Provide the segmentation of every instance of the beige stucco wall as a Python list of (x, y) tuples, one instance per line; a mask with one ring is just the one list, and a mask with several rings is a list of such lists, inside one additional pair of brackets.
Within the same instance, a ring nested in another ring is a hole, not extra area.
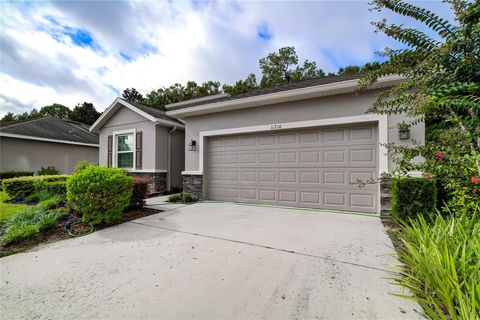
[(0, 137), (0, 172), (15, 170), (16, 171), (37, 171), (44, 167), (52, 166), (64, 173), (71, 173), (78, 161), (85, 160), (95, 165), (98, 165), (98, 147), (91, 147), (76, 145), (49, 142), (21, 139), (14, 138)]
[(108, 146), (108, 136), (117, 131), (135, 129), (143, 132), (142, 161), (142, 170), (150, 170), (167, 169), (167, 165), (166, 161), (162, 162), (156, 162), (156, 128), (155, 124), (127, 108), (123, 107), (110, 118), (100, 130), (99, 139), (100, 148), (99, 149), (99, 161), (100, 165), (107, 166)]
[[(350, 116), (363, 115), (376, 99), (377, 91), (371, 91), (361, 94), (346, 94), (278, 104), (210, 114), (186, 118), (185, 149), (191, 138), (199, 142), (199, 133), (203, 131), (261, 125), (275, 124), (289, 122), (345, 117)], [(411, 128), (411, 140), (401, 141), (398, 138), (398, 131), (397, 124), (407, 118), (401, 115), (388, 116), (388, 141), (400, 144), (411, 144), (412, 139), (417, 141), (423, 143), (424, 139), (424, 127), (423, 123), (415, 126)], [(190, 171), (195, 171), (200, 170), (199, 165), (199, 150), (194, 152), (190, 151), (185, 151), (185, 170)], [(390, 160), (389, 167), (390, 169), (393, 165)]]

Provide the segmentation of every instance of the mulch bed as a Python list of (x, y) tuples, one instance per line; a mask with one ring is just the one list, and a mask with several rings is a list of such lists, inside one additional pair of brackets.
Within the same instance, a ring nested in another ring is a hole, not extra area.
[[(83, 223), (79, 217), (73, 214), (68, 214), (61, 219), (56, 227), (52, 229), (46, 230), (38, 234), (33, 238), (20, 241), (6, 246), (0, 245), (0, 257), (1, 257), (28, 250), (40, 244), (46, 244), (69, 238), (81, 236), (91, 233), (95, 231), (107, 228), (113, 225), (99, 225), (94, 228), (87, 224)], [(123, 214), (123, 219), (118, 224), (124, 223), (133, 220), (151, 215), (161, 211), (147, 208), (141, 208), (139, 209), (133, 209), (128, 211)]]

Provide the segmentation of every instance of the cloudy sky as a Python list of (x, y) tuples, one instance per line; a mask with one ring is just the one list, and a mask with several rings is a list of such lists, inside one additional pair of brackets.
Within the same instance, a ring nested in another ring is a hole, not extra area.
[[(339, 67), (351, 64), (361, 64), (380, 59), (374, 54), (386, 46), (399, 47), (397, 43), (380, 34), (375, 34), (370, 22), (386, 17), (392, 22), (412, 24), (410, 20), (385, 13), (370, 12), (367, 1), (253, 1), (243, 2), (225, 1), (221, 2), (207, 1), (57, 1), (0, 1), (0, 117), (7, 112), (20, 113), (56, 102), (72, 107), (81, 101), (93, 102), (101, 112), (127, 87), (134, 87), (144, 93), (152, 89), (178, 82), (215, 80), (228, 84), (253, 72), (259, 74), (258, 59), (283, 46), (295, 46), (301, 59), (315, 60), (324, 71), (337, 71)], [(434, 10), (444, 16), (449, 17), (449, 8), (439, 1), (422, 1), (416, 3)]]

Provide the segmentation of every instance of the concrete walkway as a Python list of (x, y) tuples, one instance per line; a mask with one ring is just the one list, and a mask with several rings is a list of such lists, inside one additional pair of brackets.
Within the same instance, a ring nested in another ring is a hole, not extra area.
[(0, 304), (2, 319), (250, 319), (418, 319), (422, 317), (414, 310), (422, 310), (416, 303), (390, 295), (401, 291), (388, 280), (396, 260), (388, 254), (394, 251), (378, 217), (219, 203), (200, 203), (182, 207), (99, 231), (84, 237), (57, 242), (37, 250), (0, 259), (1, 267)]

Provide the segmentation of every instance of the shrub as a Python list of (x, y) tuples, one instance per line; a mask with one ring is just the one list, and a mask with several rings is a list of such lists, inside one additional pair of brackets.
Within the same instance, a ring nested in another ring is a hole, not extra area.
[(412, 177), (400, 177), (392, 179), (392, 213), (394, 217), (405, 219), (414, 215), (428, 213), (434, 211), (436, 206), (437, 192), (435, 180), (431, 179)]
[(77, 163), (74, 169), (74, 173), (80, 172), (81, 171), (90, 166), (92, 165), (88, 162), (89, 161), (84, 160), (77, 162)]
[(66, 181), (67, 177), (66, 175), (55, 175), (51, 176), (42, 176), (20, 177), (8, 179), (3, 180), (2, 185), (5, 192), (12, 198), (23, 196), (21, 197), (27, 196), (36, 192), (34, 183), (41, 183), (38, 181), (47, 182), (51, 182)]
[(148, 189), (149, 179), (141, 177), (137, 177), (135, 176), (133, 177), (132, 177), (134, 185), (133, 186), (132, 196), (130, 202), (130, 208), (140, 208), (144, 206), (146, 197), (148, 193)]
[(29, 176), (33, 176), (34, 174), (34, 172), (26, 171), (9, 171), (5, 172), (0, 172), (0, 180), (13, 178), (16, 177)]
[(191, 196), (190, 194), (186, 193), (180, 193), (178, 194), (170, 195), (168, 199), (169, 202), (176, 203), (180, 202), (183, 203), (193, 203), (197, 201), (198, 201), (197, 198)]
[(463, 210), (445, 217), (440, 214), (432, 215), (428, 221), (422, 216), (403, 223), (401, 237), (406, 249), (399, 252), (400, 261), (404, 264), (404, 270), (396, 280), (401, 285), (414, 293), (413, 299), (419, 302), (431, 319), (478, 319), (480, 311), (480, 208), (478, 204), (473, 211)]
[(9, 244), (32, 237), (44, 230), (54, 227), (56, 224), (57, 218), (56, 214), (50, 214), (45, 210), (47, 209), (37, 206), (24, 209), (12, 217), (8, 223), (8, 226), (5, 232), (3, 240), (4, 244)]
[(37, 206), (38, 208), (46, 210), (54, 209), (58, 207), (62, 204), (64, 203), (64, 197), (60, 195), (55, 195), (45, 200), (41, 201), (40, 202)]
[(74, 174), (67, 180), (67, 201), (70, 207), (76, 212), (82, 216), (82, 221), (97, 225), (103, 223), (110, 224), (121, 220), (122, 214), (125, 209), (129, 205), (132, 194), (133, 184), (133, 180), (127, 176), (126, 172), (120, 169), (94, 166), (90, 166), (81, 171)]
[(45, 168), (44, 169), (43, 165), (39, 171), (37, 171), (37, 175), (41, 176), (50, 175), (56, 175), (60, 174), (60, 171), (58, 170), (53, 166), (49, 166)]
[(54, 181), (50, 181), (43, 179), (38, 179), (34, 181), (34, 186), (35, 192), (46, 192), (52, 194), (66, 195), (66, 179), (64, 180)]

